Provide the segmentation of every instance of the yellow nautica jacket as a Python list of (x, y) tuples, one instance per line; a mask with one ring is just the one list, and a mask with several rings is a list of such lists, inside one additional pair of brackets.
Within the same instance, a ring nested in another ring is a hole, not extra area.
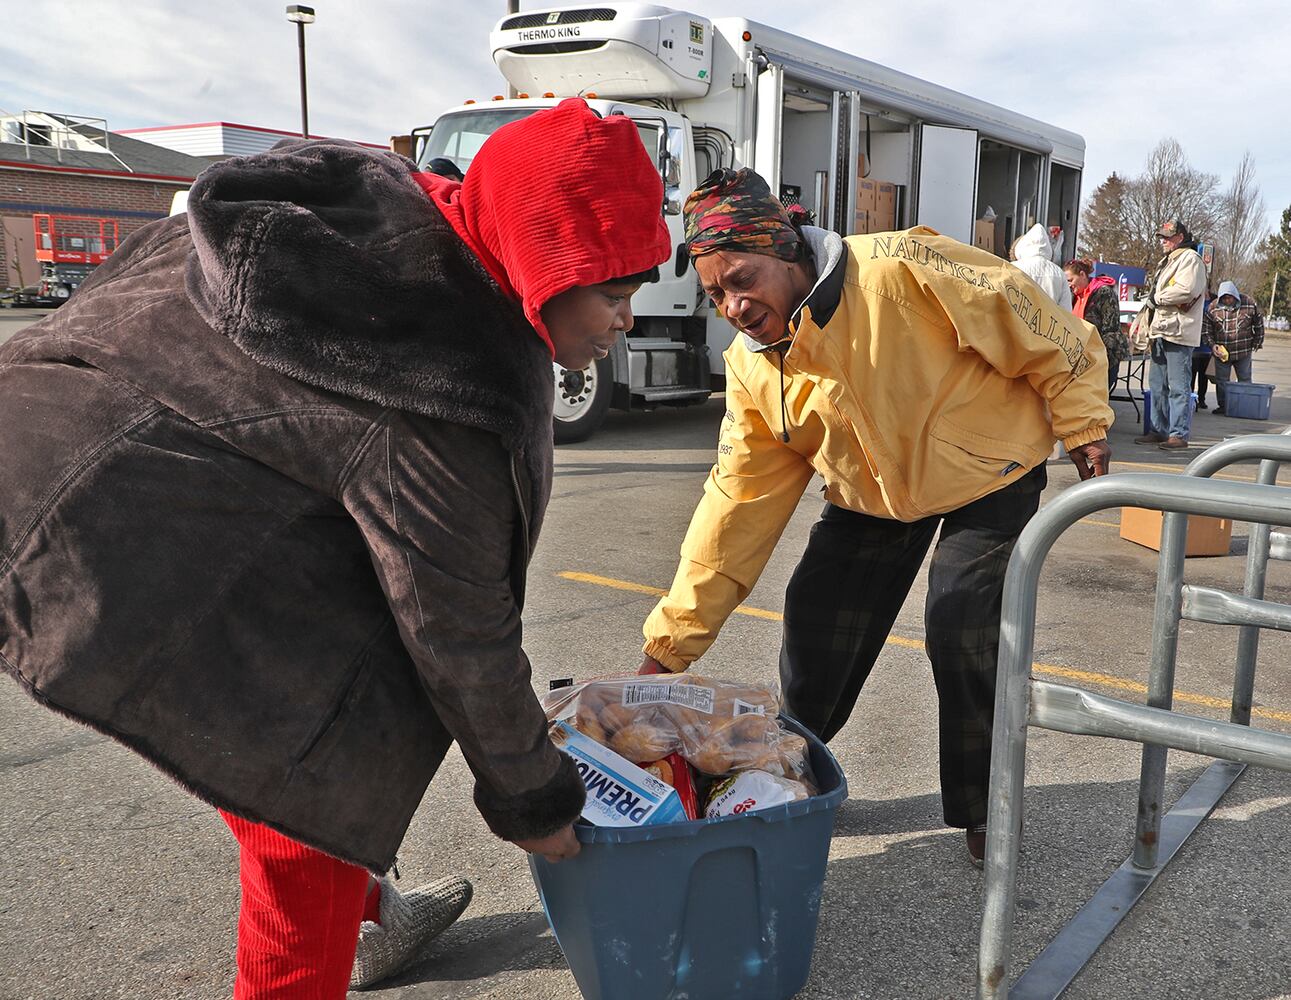
[(1056, 436), (1069, 449), (1104, 438), (1114, 417), (1107, 401), (1107, 357), (1096, 329), (1058, 306), (1022, 272), (996, 256), (923, 228), (846, 238), (807, 229), (821, 276), (791, 323), (792, 341), (784, 354), (740, 336), (725, 353), (727, 402), (716, 461), (686, 534), (674, 583), (644, 624), (645, 652), (672, 670), (683, 670), (709, 647), (727, 617), (752, 589), (814, 472), (822, 475), (826, 499), (849, 510), (909, 522), (957, 509), (1015, 481), (1048, 458)]

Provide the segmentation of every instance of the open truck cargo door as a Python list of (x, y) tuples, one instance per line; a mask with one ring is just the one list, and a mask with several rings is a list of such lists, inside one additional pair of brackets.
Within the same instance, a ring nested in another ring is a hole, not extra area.
[(784, 72), (782, 67), (770, 63), (757, 77), (756, 122), (753, 168), (767, 183), (773, 193), (778, 193), (781, 182), (781, 154), (782, 110), (784, 87)]
[(923, 124), (920, 130), (917, 224), (931, 227), (940, 233), (969, 244), (973, 243), (974, 206), (978, 163), (978, 134), (977, 129)]
[(835, 91), (832, 96), (831, 126), (833, 137), (833, 154), (831, 166), (829, 207), (825, 227), (845, 236), (866, 230), (856, 224), (856, 192), (857, 180), (863, 169), (859, 146), (860, 94), (854, 91)]

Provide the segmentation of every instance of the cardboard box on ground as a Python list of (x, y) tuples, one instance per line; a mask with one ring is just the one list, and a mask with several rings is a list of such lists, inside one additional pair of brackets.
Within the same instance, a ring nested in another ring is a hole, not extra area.
[[(1230, 547), (1232, 531), (1232, 520), (1190, 514), (1188, 521), (1185, 557), (1227, 555)], [(1120, 537), (1156, 551), (1160, 551), (1163, 512), (1133, 507), (1123, 507), (1121, 514)]]

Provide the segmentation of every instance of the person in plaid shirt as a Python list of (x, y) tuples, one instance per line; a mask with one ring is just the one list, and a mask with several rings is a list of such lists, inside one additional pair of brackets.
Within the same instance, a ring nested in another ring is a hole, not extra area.
[(1264, 338), (1264, 322), (1254, 298), (1240, 293), (1234, 281), (1225, 281), (1220, 284), (1218, 295), (1204, 316), (1204, 326), (1215, 349), (1215, 376), (1217, 399), (1216, 414), (1224, 415), (1226, 408), (1226, 385), (1234, 368), (1239, 382), (1248, 383), (1252, 381), (1252, 352), (1262, 349)]

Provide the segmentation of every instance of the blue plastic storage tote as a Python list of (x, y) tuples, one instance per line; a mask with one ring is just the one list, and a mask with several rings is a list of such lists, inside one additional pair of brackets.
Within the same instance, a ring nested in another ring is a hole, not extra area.
[[(1145, 390), (1143, 396), (1143, 435), (1152, 434), (1156, 429), (1153, 424), (1152, 417), (1152, 399), (1151, 390)], [(1196, 392), (1190, 392), (1190, 404), (1187, 415), (1189, 434), (1190, 432), (1192, 415), (1197, 409), (1198, 397)], [(1163, 429), (1160, 433), (1167, 433)]]
[(575, 825), (582, 850), (578, 857), (555, 865), (531, 855), (530, 866), (546, 914), (584, 998), (600, 1000), (784, 1000), (799, 991), (808, 977), (834, 819), (848, 789), (840, 766), (824, 744), (792, 720), (781, 718), (786, 727), (808, 739), (811, 765), (821, 794), (808, 799), (735, 816), (637, 828), (615, 828)]
[(1276, 386), (1271, 384), (1231, 382), (1225, 383), (1225, 414), (1232, 417), (1265, 420), (1269, 418), (1272, 393)]

